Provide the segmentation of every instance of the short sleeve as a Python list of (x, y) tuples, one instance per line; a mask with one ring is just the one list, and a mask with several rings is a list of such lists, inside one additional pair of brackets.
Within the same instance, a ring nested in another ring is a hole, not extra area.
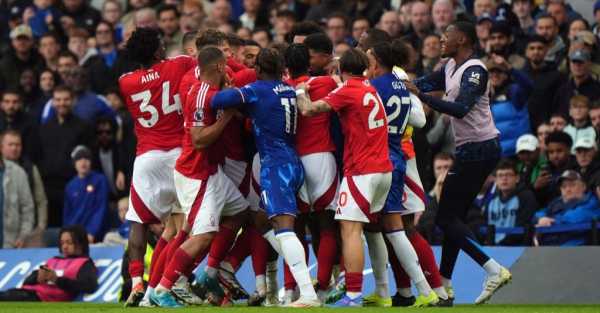
[(210, 105), (208, 105), (210, 99), (205, 94), (201, 93), (198, 89), (194, 89), (192, 93), (188, 96), (194, 97), (188, 99), (191, 100), (186, 102), (190, 107), (185, 111), (189, 112), (188, 116), (185, 116), (186, 123), (186, 127), (204, 127), (211, 124), (210, 121), (210, 117), (212, 113)]
[(347, 89), (342, 86), (334, 90), (325, 97), (321, 99), (331, 106), (334, 111), (340, 111), (350, 102), (349, 99), (348, 95), (346, 94), (346, 90)]

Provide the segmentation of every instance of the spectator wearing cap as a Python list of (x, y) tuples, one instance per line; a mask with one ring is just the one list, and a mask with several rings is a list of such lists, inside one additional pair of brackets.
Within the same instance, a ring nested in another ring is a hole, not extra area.
[(590, 184), (593, 177), (600, 175), (600, 161), (599, 156), (597, 152), (597, 145), (595, 139), (588, 137), (583, 137), (576, 140), (574, 146), (575, 154), (577, 165), (576, 169), (580, 174), (586, 184)]
[[(558, 180), (560, 188), (560, 196), (552, 201), (544, 208), (536, 213), (533, 220), (537, 227), (546, 227), (558, 225), (573, 224), (590, 222), (594, 219), (600, 217), (600, 207), (596, 195), (592, 192), (588, 192), (582, 177), (576, 170), (567, 170), (562, 173)], [(574, 232), (570, 233), (566, 233), (548, 234), (536, 237), (540, 245), (556, 245), (571, 246), (582, 245), (586, 243), (586, 234), (583, 232)]]
[(490, 31), (486, 49), (487, 55), (482, 58), (482, 60), (485, 64), (489, 60), (491, 55), (498, 55), (503, 57), (514, 69), (520, 70), (526, 65), (526, 59), (517, 53), (511, 53), (516, 50), (513, 47), (513, 40), (511, 27), (503, 21), (493, 23)]
[(543, 14), (537, 18), (535, 28), (536, 34), (545, 38), (548, 43), (548, 48), (544, 61), (554, 66), (558, 66), (564, 57), (567, 51), (567, 47), (561, 36), (559, 36), (559, 28), (555, 18), (547, 14)]
[(492, 15), (484, 11), (477, 19), (476, 26), (476, 30), (477, 36), (479, 40), (479, 49), (482, 50), (487, 46), (487, 42), (489, 38), (491, 28), (493, 24), (494, 20)]
[(0, 215), (0, 248), (20, 248), (24, 247), (25, 241), (33, 229), (35, 221), (35, 214), (34, 205), (26, 173), (19, 165), (11, 161), (0, 158), (0, 207), (2, 211)]
[(533, 187), (543, 168), (547, 168), (548, 162), (544, 154), (542, 154), (539, 148), (539, 141), (534, 135), (528, 134), (520, 136), (516, 143), (516, 149), (517, 161), (516, 168), (520, 178), (519, 183), (529, 188)]
[[(483, 205), (483, 210), (487, 225), (493, 225), (496, 227), (523, 227), (529, 224), (538, 206), (533, 192), (522, 184), (519, 184), (520, 177), (514, 162), (508, 159), (502, 159), (497, 166), (494, 175), (494, 181), (496, 188), (494, 193)], [(515, 235), (507, 236), (503, 234), (497, 234), (494, 242), (498, 245), (519, 245), (523, 243), (524, 239), (522, 235)]]
[(63, 225), (81, 225), (87, 230), (88, 240), (90, 243), (101, 241), (105, 232), (105, 221), (107, 216), (109, 195), (110, 191), (106, 177), (102, 174), (92, 170), (92, 156), (91, 151), (86, 147), (81, 145), (76, 147), (71, 154), (72, 161), (77, 175), (71, 179), (66, 185), (64, 193)]
[(34, 42), (31, 28), (27, 25), (19, 25), (10, 32), (11, 48), (8, 53), (4, 55), (0, 61), (0, 91), (7, 89), (17, 89), (19, 86), (19, 79), (22, 73), (27, 69), (34, 70), (39, 68), (43, 65), (43, 61), (34, 47)]
[[(575, 95), (570, 99), (569, 115), (572, 122), (565, 127), (563, 131), (570, 135), (575, 144), (581, 138), (590, 138), (592, 141), (596, 141), (596, 130), (590, 125), (589, 118), (590, 103), (588, 98), (582, 95)], [(572, 153), (575, 153), (575, 147), (574, 145)]]
[[(584, 30), (578, 32), (570, 42), (569, 48), (569, 52), (572, 53), (578, 50), (582, 50), (586, 51), (590, 54), (592, 62), (591, 65), (592, 78), (596, 80), (600, 80), (600, 55), (598, 50), (597, 39), (595, 35), (590, 31)], [(565, 59), (561, 64), (559, 68), (560, 71), (565, 74), (568, 74), (569, 68), (569, 63)]]
[(64, 192), (67, 181), (72, 178), (74, 171), (70, 155), (75, 146), (89, 143), (91, 138), (89, 126), (82, 120), (73, 114), (72, 111), (74, 100), (74, 94), (72, 90), (65, 86), (57, 86), (53, 92), (52, 105), (56, 112), (45, 124), (41, 125), (39, 130), (40, 144), (40, 160), (38, 163), (43, 180), (48, 199), (48, 227), (60, 227), (62, 225), (62, 209), (64, 201)]
[(515, 151), (516, 141), (520, 136), (531, 132), (529, 115), (527, 106), (527, 102), (533, 83), (523, 72), (513, 69), (509, 63), (502, 57), (498, 55), (492, 55), (491, 59), (485, 64), (490, 74), (491, 90), (490, 103), (492, 115), (496, 126), (500, 133), (500, 141), (503, 157), (510, 157), (515, 155)]
[(557, 108), (557, 112), (564, 114), (568, 113), (570, 99), (575, 95), (585, 95), (592, 103), (600, 99), (600, 83), (591, 77), (591, 56), (589, 52), (584, 50), (576, 50), (569, 55), (569, 66), (571, 77), (558, 89), (554, 102), (554, 107)]
[(533, 82), (533, 87), (528, 102), (529, 113), (532, 129), (537, 129), (538, 126), (549, 120), (551, 113), (557, 111), (553, 104), (557, 92), (565, 77), (553, 66), (544, 61), (548, 48), (548, 43), (544, 37), (537, 35), (532, 35), (528, 40), (525, 51), (525, 55), (527, 60), (523, 70)]
[(561, 131), (554, 131), (547, 136), (546, 141), (546, 156), (549, 162), (548, 166), (542, 169), (533, 186), (538, 201), (541, 205), (545, 205), (551, 200), (559, 195), (558, 179), (565, 170), (576, 168), (576, 162), (574, 157), (571, 153), (571, 149), (573, 144), (571, 137), (567, 134)]

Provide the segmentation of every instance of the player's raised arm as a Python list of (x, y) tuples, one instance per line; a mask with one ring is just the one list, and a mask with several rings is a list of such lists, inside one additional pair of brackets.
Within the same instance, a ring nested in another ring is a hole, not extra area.
[(234, 115), (234, 109), (226, 109), (217, 121), (213, 124), (209, 126), (203, 127), (192, 127), (190, 130), (193, 145), (197, 149), (202, 149), (206, 148), (215, 142), (220, 136), (228, 123)]

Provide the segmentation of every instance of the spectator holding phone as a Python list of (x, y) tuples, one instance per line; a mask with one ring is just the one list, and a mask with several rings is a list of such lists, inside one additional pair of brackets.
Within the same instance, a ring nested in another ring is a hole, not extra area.
[(567, 134), (561, 131), (556, 131), (549, 134), (546, 140), (547, 151), (546, 152), (549, 163), (547, 167), (542, 168), (540, 174), (534, 184), (534, 191), (539, 204), (543, 206), (547, 205), (549, 201), (560, 195), (558, 180), (561, 174), (568, 169), (574, 169), (576, 166), (575, 158), (570, 153), (573, 143), (571, 137)]
[(92, 293), (97, 289), (98, 283), (97, 271), (93, 261), (88, 257), (89, 249), (86, 231), (83, 227), (77, 225), (62, 228), (59, 234), (59, 249), (60, 255), (49, 259), (38, 270), (34, 270), (25, 280), (21, 288), (14, 288), (0, 292), (0, 301), (40, 301), (47, 302), (72, 301), (79, 295), (83, 293)]

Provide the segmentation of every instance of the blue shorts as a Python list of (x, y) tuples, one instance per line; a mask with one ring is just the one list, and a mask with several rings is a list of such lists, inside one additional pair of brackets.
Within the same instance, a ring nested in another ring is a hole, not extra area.
[(405, 177), (406, 173), (406, 160), (401, 156), (391, 156), (390, 159), (393, 165), (392, 179), (392, 183), (383, 209), (383, 213), (399, 213), (405, 210), (403, 205)]
[(261, 200), (264, 208), (269, 218), (279, 215), (289, 215), (296, 216), (298, 210), (296, 197), (304, 181), (304, 169), (299, 161), (296, 163), (291, 163), (268, 167), (262, 167), (260, 175), (261, 195)]

